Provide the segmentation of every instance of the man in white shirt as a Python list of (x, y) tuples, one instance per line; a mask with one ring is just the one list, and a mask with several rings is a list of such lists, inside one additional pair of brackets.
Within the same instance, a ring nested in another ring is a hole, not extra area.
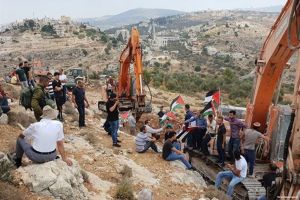
[[(58, 150), (63, 160), (70, 166), (72, 165), (72, 161), (66, 157), (63, 141), (64, 137), (63, 129), (63, 125), (60, 121), (52, 120), (57, 118), (57, 111), (48, 106), (43, 107), (43, 115), (41, 116), (42, 120), (38, 122), (31, 124), (23, 133), (19, 135), (16, 145), (16, 150), (15, 165), (19, 168), (22, 164), (22, 159), (24, 152), (30, 160), (36, 163), (44, 163), (56, 159), (57, 155), (56, 149)], [(29, 144), (28, 140), (33, 141)]]
[(232, 179), (231, 180), (228, 186), (227, 193), (226, 193), (230, 198), (232, 195), (234, 190), (234, 186), (241, 182), (246, 178), (247, 172), (247, 163), (244, 157), (240, 155), (240, 153), (239, 151), (235, 151), (234, 153), (235, 161), (235, 165), (231, 165), (229, 164), (226, 166), (230, 169), (229, 170), (221, 172), (218, 173), (216, 179), (215, 183), (215, 187), (219, 189), (220, 186), (224, 178), (228, 179)]
[(59, 70), (60, 76), (59, 74), (59, 79), (64, 87), (65, 83), (67, 83), (67, 77), (64, 73), (64, 71), (62, 68)]
[(210, 142), (211, 138), (215, 136), (216, 134), (216, 120), (215, 120), (213, 115), (211, 113), (209, 116), (208, 114), (207, 125), (207, 131), (201, 143), (201, 151), (205, 154), (203, 155), (207, 156), (209, 155), (208, 144)]
[(155, 129), (151, 127), (151, 122), (150, 120), (146, 120), (145, 123), (146, 131), (148, 135), (148, 137), (152, 137), (152, 136), (156, 138), (158, 140), (160, 137), (160, 133), (164, 131), (163, 130), (166, 128), (164, 127), (157, 129)]

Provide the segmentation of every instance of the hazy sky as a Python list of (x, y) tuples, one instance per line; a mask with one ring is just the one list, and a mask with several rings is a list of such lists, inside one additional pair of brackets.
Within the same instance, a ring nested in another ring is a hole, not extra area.
[(288, 0), (0, 0), (0, 24), (6, 23), (25, 18), (39, 17), (39, 18), (47, 16), (57, 18), (62, 15), (66, 15), (75, 18), (98, 17), (117, 14), (130, 9), (137, 8), (159, 8), (172, 9), (184, 11), (194, 11), (206, 9), (227, 9), (259, 7), (266, 7), (274, 5), (282, 5)]

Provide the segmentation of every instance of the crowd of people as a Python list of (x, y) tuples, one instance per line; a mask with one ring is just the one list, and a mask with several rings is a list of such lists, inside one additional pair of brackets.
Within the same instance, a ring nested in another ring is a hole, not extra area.
[[(197, 150), (202, 153), (204, 159), (208, 162), (208, 157), (212, 152), (211, 141), (215, 140), (218, 157), (218, 164), (223, 167), (227, 167), (229, 170), (220, 172), (216, 177), (215, 186), (219, 188), (224, 178), (230, 179), (228, 186), (227, 195), (232, 196), (235, 185), (241, 182), (247, 177), (247, 172), (249, 178), (254, 177), (255, 156), (255, 144), (259, 138), (266, 140), (269, 139), (259, 132), (260, 124), (257, 122), (250, 127), (246, 127), (242, 121), (237, 118), (234, 110), (230, 111), (228, 117), (223, 117), (220, 113), (205, 116), (200, 111), (196, 112), (192, 112), (190, 106), (186, 103), (184, 120), (180, 122), (180, 129), (175, 129), (173, 121), (168, 121), (164, 124), (160, 125), (155, 128), (150, 119), (145, 120), (137, 133), (137, 122), (132, 111), (128, 115), (128, 123), (131, 135), (135, 136), (135, 151), (142, 154), (151, 149), (156, 153), (161, 153), (162, 159), (169, 161), (180, 160), (188, 170), (195, 170), (189, 157), (188, 150)], [(66, 77), (62, 70), (53, 74), (49, 73), (45, 76), (40, 76), (37, 84), (30, 75), (30, 69), (25, 68), (31, 65), (24, 62), (16, 71), (17, 78), (22, 88), (32, 87), (33, 91), (31, 105), (37, 122), (30, 125), (18, 138), (16, 144), (16, 154), (11, 157), (17, 167), (21, 166), (24, 152), (29, 159), (37, 163), (41, 163), (56, 159), (58, 151), (62, 158), (68, 165), (72, 165), (72, 161), (68, 159), (64, 150), (63, 141), (64, 136), (63, 131), (63, 120), (62, 107), (67, 100), (65, 82), (66, 84)], [(110, 88), (107, 94), (108, 98), (106, 103), (107, 117), (107, 130), (112, 137), (112, 147), (121, 147), (121, 142), (118, 137), (119, 124), (119, 101), (115, 92)], [(84, 86), (84, 82), (79, 80), (76, 86), (72, 91), (72, 97), (70, 100), (78, 111), (79, 115), (79, 127), (85, 127), (85, 108), (89, 107), (89, 102), (86, 96)], [(6, 113), (10, 110), (7, 100), (9, 97), (0, 84), (0, 104), (2, 112)], [(166, 114), (161, 106), (158, 116), (159, 123), (163, 123), (162, 117)], [(47, 100), (55, 101), (57, 110), (50, 106)], [(163, 142), (161, 150), (158, 145), (158, 140)], [(229, 127), (228, 131), (224, 122), (227, 121)], [(228, 158), (226, 155), (226, 146), (228, 146)], [(226, 135), (229, 135), (229, 142), (226, 141)], [(28, 139), (32, 139), (32, 143), (28, 144)], [(109, 83), (114, 84), (111, 80)]]

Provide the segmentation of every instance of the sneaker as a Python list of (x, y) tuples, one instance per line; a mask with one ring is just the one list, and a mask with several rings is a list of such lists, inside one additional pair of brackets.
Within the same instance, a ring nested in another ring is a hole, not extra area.
[(117, 143), (112, 145), (114, 146), (112, 147), (121, 147), (121, 145)]

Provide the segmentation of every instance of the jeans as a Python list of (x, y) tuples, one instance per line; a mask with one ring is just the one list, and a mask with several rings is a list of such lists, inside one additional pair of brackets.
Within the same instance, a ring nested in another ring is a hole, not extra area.
[(22, 89), (26, 87), (29, 87), (27, 80), (25, 81), (20, 81), (21, 87)]
[(206, 132), (206, 129), (197, 128), (193, 130), (192, 129), (191, 135), (192, 133), (192, 144), (193, 148), (199, 149), (201, 148), (201, 144), (204, 136)]
[(8, 113), (10, 111), (10, 107), (9, 107), (7, 98), (5, 97), (1, 98), (0, 99), (0, 106), (3, 112), (4, 113)]
[(110, 130), (112, 138), (113, 144), (117, 144), (118, 143), (117, 140), (119, 125), (119, 120), (114, 120), (116, 121), (108, 121), (110, 126)]
[(177, 150), (181, 150), (181, 146), (180, 142), (173, 142), (172, 146), (173, 144), (173, 148), (174, 146)]
[(246, 160), (249, 164), (249, 175), (253, 175), (254, 168), (255, 162), (256, 154), (255, 150), (251, 150), (245, 149), (244, 151), (244, 155)]
[(225, 160), (225, 149), (222, 148), (222, 142), (221, 141), (217, 139), (217, 150), (219, 157), (219, 162), (222, 164), (224, 164)]
[(234, 175), (232, 171), (222, 171), (224, 172), (219, 172), (217, 175), (215, 185), (216, 188), (219, 188), (221, 184), (223, 179), (225, 178), (227, 179), (231, 179), (231, 180), (228, 186), (227, 192), (226, 194), (231, 197), (233, 193), (234, 189), (234, 186), (239, 183), (243, 181), (246, 178), (240, 177), (238, 177)]
[(85, 105), (83, 104), (77, 104), (77, 108), (79, 113), (79, 127), (81, 127), (85, 126)]
[(262, 195), (258, 197), (257, 200), (267, 200), (266, 195)]
[(228, 151), (231, 161), (234, 161), (234, 152), (236, 151), (240, 151), (240, 139), (238, 138), (234, 138), (230, 137)]
[(150, 148), (154, 150), (155, 152), (159, 152), (158, 151), (156, 144), (152, 141), (148, 141), (144, 147), (144, 150), (138, 153), (144, 153)]
[(205, 156), (208, 156), (210, 154), (208, 148), (208, 143), (210, 142), (211, 138), (211, 137), (210, 133), (207, 133), (204, 137), (201, 144), (201, 149)]
[(190, 163), (185, 159), (185, 155), (179, 154), (175, 154), (177, 153), (173, 152), (165, 159), (168, 161), (172, 161), (179, 160), (183, 163), (184, 163), (185, 166), (189, 169), (192, 167)]

